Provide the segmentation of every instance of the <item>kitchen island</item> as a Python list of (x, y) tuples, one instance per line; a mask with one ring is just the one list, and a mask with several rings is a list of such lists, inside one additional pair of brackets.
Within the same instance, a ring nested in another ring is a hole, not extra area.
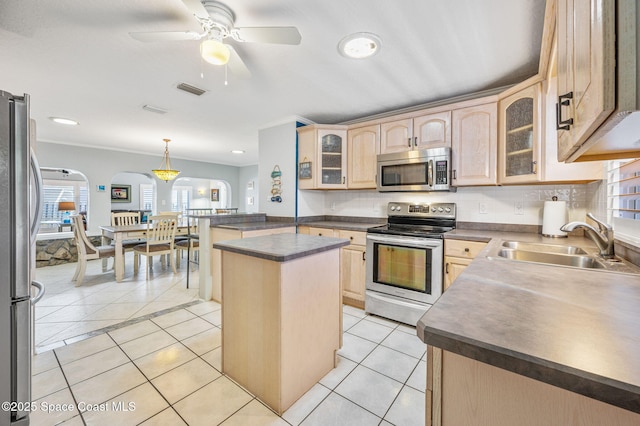
[[(417, 324), (418, 336), (428, 345), (427, 390), (427, 424), (522, 425), (557, 424), (603, 425), (640, 425), (640, 313), (640, 275), (512, 261), (492, 256), (502, 245), (505, 238), (550, 243), (536, 234), (505, 235), (479, 240), (491, 241)], [(584, 245), (585, 239), (553, 240), (557, 244)], [(450, 238), (473, 239), (474, 232), (456, 231)]]
[(188, 216), (197, 219), (198, 223), (199, 245), (201, 251), (199, 259), (199, 297), (204, 300), (213, 300), (221, 302), (222, 298), (221, 289), (221, 259), (220, 250), (211, 248), (213, 243), (217, 241), (229, 240), (282, 233), (296, 233), (295, 223), (291, 221), (284, 221), (270, 220), (265, 213), (234, 213), (232, 214), (200, 215)]
[(280, 415), (335, 366), (336, 352), (340, 348), (342, 306), (341, 302), (339, 258), (340, 248), (349, 244), (347, 239), (320, 237), (297, 234), (278, 234), (217, 242), (212, 247), (221, 251), (222, 283), (222, 369), (224, 373), (253, 394)]

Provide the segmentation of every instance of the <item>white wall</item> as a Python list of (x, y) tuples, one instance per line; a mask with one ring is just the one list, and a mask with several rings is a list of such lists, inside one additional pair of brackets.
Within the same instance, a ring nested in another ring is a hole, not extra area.
[[(296, 142), (296, 123), (294, 119), (291, 122), (259, 130), (259, 157), (258, 176), (259, 189), (257, 197), (259, 198), (260, 211), (272, 216), (295, 217), (296, 207), (296, 181), (297, 177)], [(272, 179), (271, 175), (276, 164), (281, 172), (282, 202), (271, 202)]]
[[(124, 152), (89, 148), (38, 141), (37, 152), (40, 167), (65, 168), (76, 170), (87, 176), (89, 187), (89, 201), (88, 232), (93, 233), (99, 232), (99, 226), (110, 223), (111, 202), (108, 189), (114, 176), (122, 172), (131, 172), (144, 174), (152, 179), (156, 186), (157, 202), (157, 209), (161, 210), (171, 204), (171, 190), (173, 183), (161, 181), (151, 174), (151, 170), (158, 167), (162, 160), (161, 152), (156, 156), (136, 154)], [(198, 178), (223, 180), (229, 183), (233, 194), (237, 194), (239, 185), (239, 171), (237, 167), (201, 162), (177, 159), (172, 158), (172, 166), (181, 171), (183, 175)], [(106, 185), (106, 192), (97, 192), (96, 185)]]
[[(239, 211), (244, 211), (248, 213), (254, 213), (259, 212), (260, 203), (259, 180), (259, 170), (258, 165), (241, 167), (239, 170), (239, 180), (238, 197), (235, 202), (234, 205), (239, 207)], [(248, 200), (251, 196), (253, 204), (249, 205)]]

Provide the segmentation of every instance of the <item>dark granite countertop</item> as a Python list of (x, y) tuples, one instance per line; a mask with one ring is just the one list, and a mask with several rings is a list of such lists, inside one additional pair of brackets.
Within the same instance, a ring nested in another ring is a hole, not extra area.
[(274, 229), (286, 227), (294, 227), (296, 226), (294, 222), (272, 222), (269, 221), (265, 222), (245, 222), (228, 224), (218, 225), (212, 225), (212, 227), (230, 229), (242, 231), (249, 231), (267, 229)]
[(217, 242), (213, 244), (213, 248), (265, 259), (277, 262), (284, 262), (299, 258), (349, 245), (349, 240), (345, 239), (329, 237), (320, 237), (301, 234), (276, 234), (265, 236), (255, 237)]
[(343, 230), (356, 231), (366, 232), (368, 228), (382, 225), (386, 222), (386, 218), (382, 223), (378, 222), (361, 222), (339, 221), (320, 221), (306, 222), (298, 223), (299, 226), (307, 226), (323, 228), (327, 228)]
[(602, 401), (640, 414), (640, 281), (640, 275), (609, 272), (514, 261), (492, 257), (504, 240), (539, 242), (576, 245), (592, 253), (594, 244), (582, 237), (551, 239), (535, 234), (466, 230), (456, 230), (444, 236), (448, 238), (483, 241), (489, 241), (488, 245), (419, 321), (417, 327), (418, 335), (425, 343)]

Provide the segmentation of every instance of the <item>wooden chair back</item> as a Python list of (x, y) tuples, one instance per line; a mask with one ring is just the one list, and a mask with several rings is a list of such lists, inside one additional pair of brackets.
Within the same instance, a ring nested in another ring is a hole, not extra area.
[(140, 212), (120, 212), (118, 213), (111, 213), (111, 226), (122, 226), (140, 224)]
[(72, 218), (74, 235), (76, 240), (76, 244), (79, 258), (90, 259), (95, 259), (99, 258), (99, 253), (95, 246), (91, 243), (86, 234), (84, 227), (83, 221), (81, 215), (73, 215)]
[(149, 216), (147, 224), (147, 245), (170, 244), (172, 250), (173, 248), (174, 240), (177, 228), (177, 217), (173, 215), (158, 215), (156, 216)]

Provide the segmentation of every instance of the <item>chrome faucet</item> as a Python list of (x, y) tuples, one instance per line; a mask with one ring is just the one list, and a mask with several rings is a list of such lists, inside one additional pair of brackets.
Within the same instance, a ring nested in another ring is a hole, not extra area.
[(597, 223), (599, 230), (584, 222), (570, 222), (562, 226), (560, 230), (564, 232), (570, 232), (577, 228), (584, 228), (588, 236), (594, 241), (598, 248), (602, 257), (608, 259), (614, 258), (614, 237), (613, 228), (608, 224), (599, 220), (591, 213), (587, 213), (587, 217), (588, 217)]

